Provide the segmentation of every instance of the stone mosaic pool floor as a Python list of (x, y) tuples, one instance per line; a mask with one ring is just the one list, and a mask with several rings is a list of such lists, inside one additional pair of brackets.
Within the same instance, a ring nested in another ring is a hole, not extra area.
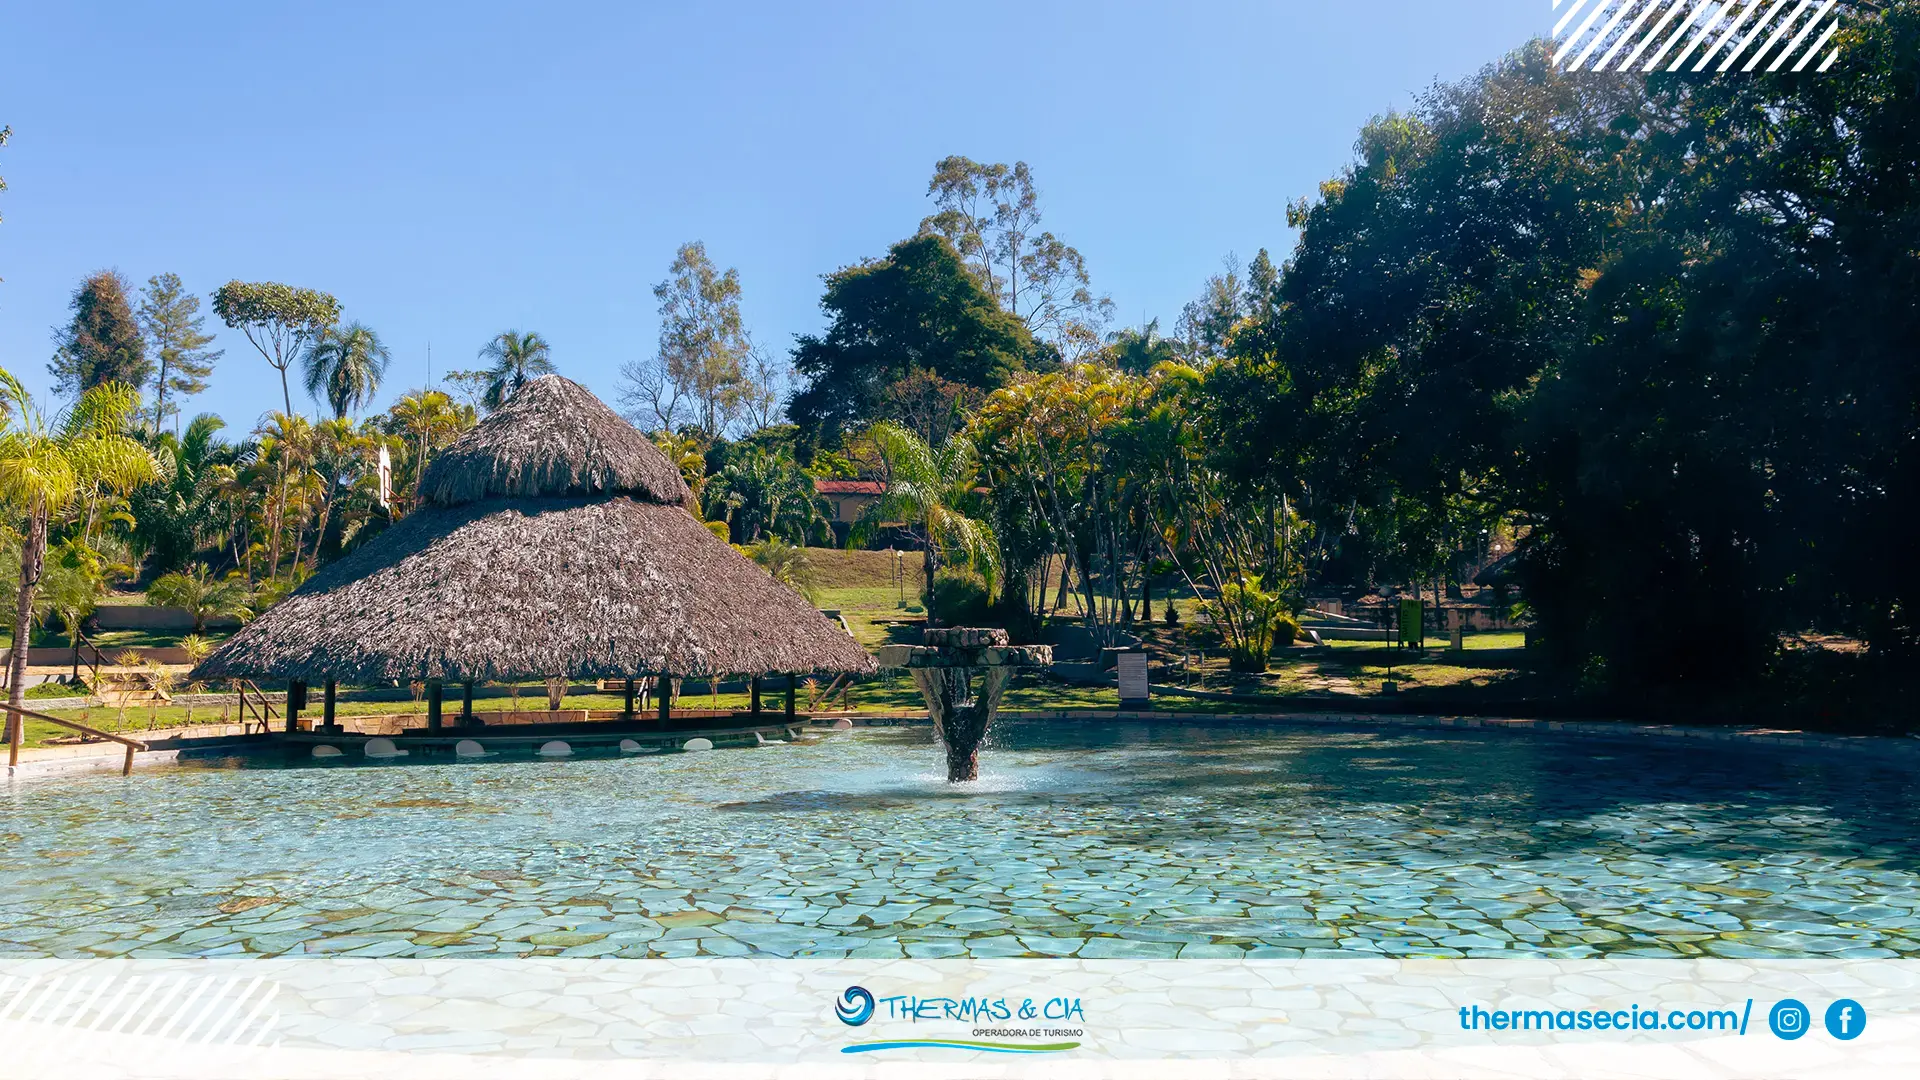
[(160, 768), (133, 775), (18, 781), (0, 792), (0, 956), (379, 956), (1171, 957), (1486, 956), (1920, 957), (1920, 781), (1912, 773), (1757, 752), (1633, 746), (1503, 734), (1057, 723), (1006, 723), (983, 755), (983, 782), (949, 789), (928, 729), (858, 729), (804, 745), (627, 759)]

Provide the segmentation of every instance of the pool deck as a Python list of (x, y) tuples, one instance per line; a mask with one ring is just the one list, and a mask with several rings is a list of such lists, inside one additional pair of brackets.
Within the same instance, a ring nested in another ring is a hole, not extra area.
[[(135, 754), (135, 767), (169, 764), (183, 757), (265, 752), (276, 746), (308, 752), (313, 745), (331, 744), (358, 760), (368, 739), (388, 736), (400, 749), (421, 748), (425, 757), (449, 756), (458, 740), (475, 739), (492, 752), (524, 754), (555, 738), (584, 749), (605, 751), (630, 738), (650, 751), (676, 749), (692, 738), (706, 738), (718, 748), (758, 745), (761, 740), (788, 739), (797, 731), (852, 727), (924, 726), (929, 720), (922, 711), (871, 714), (821, 713), (797, 716), (791, 724), (779, 713), (742, 723), (716, 724), (717, 717), (679, 717), (665, 730), (653, 719), (464, 727), (450, 725), (436, 732), (414, 727), (389, 732), (348, 730), (243, 735), (239, 725), (210, 725), (152, 733), (149, 750)], [(1112, 709), (1108, 710), (1006, 710), (999, 715), (1007, 720), (1096, 721), (1312, 726), (1385, 729), (1465, 729), (1636, 743), (1688, 741), (1785, 753), (1833, 754), (1881, 765), (1920, 769), (1920, 738), (1841, 735), (1762, 727), (1721, 727), (1617, 721), (1581, 721), (1394, 713), (1296, 711), (1225, 714)], [(23, 749), (21, 764), (6, 771), (8, 776), (30, 777), (122, 767), (123, 750), (108, 742)]]

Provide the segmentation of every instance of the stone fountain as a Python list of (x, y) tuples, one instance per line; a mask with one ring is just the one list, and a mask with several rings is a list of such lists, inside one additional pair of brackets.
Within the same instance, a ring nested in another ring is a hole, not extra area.
[(987, 628), (950, 628), (925, 630), (921, 646), (898, 645), (883, 647), (878, 658), (882, 667), (908, 670), (925, 699), (937, 734), (945, 748), (950, 782), (973, 781), (978, 777), (977, 753), (1014, 672), (1021, 667), (1045, 666), (1051, 662), (1050, 646), (1011, 646), (1006, 630)]

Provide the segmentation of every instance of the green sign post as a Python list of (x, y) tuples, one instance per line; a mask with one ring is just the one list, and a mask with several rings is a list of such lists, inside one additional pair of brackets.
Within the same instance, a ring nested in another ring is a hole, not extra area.
[(1419, 650), (1424, 648), (1424, 630), (1423, 605), (1420, 600), (1412, 598), (1402, 598), (1399, 602), (1399, 636), (1403, 647)]

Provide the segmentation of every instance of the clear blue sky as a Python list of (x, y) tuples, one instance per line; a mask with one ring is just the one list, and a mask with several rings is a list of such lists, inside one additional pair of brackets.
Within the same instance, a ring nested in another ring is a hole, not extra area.
[[(819, 276), (909, 236), (928, 209), (924, 191), (935, 160), (949, 154), (1032, 165), (1047, 226), (1085, 254), (1097, 290), (1113, 296), (1118, 324), (1159, 316), (1167, 327), (1225, 255), (1291, 247), (1284, 207), (1347, 163), (1359, 126), (1434, 82), (1468, 74), (1552, 24), (1548, 0), (1187, 3), (895, 3), (854, 4), (9, 4), (0, 45), (0, 119), (15, 135), (0, 155), (0, 364), (44, 391), (50, 332), (84, 274), (114, 267), (136, 283), (170, 270), (203, 297), (229, 278), (279, 280), (328, 290), (384, 337), (395, 357), (385, 399), (424, 380), (429, 340), (436, 370), (475, 366), (475, 350), (501, 329), (538, 330), (552, 342), (558, 368), (612, 400), (621, 362), (652, 351), (658, 327), (651, 293), (681, 242), (701, 238), (720, 265), (740, 268), (747, 321), (759, 340), (782, 345), (821, 326)], [(191, 411), (216, 411), (239, 433), (281, 400), (277, 377), (239, 333), (219, 329), (226, 356)]]

